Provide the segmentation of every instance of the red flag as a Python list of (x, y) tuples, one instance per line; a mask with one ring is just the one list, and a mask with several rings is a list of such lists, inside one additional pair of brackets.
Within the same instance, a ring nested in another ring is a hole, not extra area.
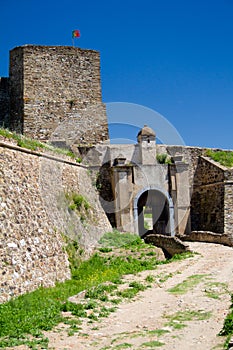
[(72, 38), (79, 38), (81, 35), (79, 30), (73, 30), (72, 33)]

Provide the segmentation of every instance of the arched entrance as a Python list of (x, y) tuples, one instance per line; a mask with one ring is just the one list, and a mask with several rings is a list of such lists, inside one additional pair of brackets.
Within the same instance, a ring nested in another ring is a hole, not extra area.
[(161, 189), (157, 188), (150, 188), (142, 189), (134, 199), (134, 219), (137, 226), (137, 231), (141, 237), (151, 233), (175, 236), (174, 227), (174, 209), (172, 200), (166, 192)]

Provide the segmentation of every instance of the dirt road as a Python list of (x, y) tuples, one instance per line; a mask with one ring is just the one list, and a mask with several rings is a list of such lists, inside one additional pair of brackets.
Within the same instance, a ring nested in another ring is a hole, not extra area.
[(65, 330), (60, 327), (56, 331), (45, 334), (50, 338), (49, 346), (57, 350), (73, 349), (77, 350), (138, 349), (155, 349), (159, 348), (169, 350), (200, 350), (223, 349), (225, 338), (217, 336), (222, 327), (224, 319), (229, 310), (230, 302), (230, 294), (233, 290), (233, 248), (214, 244), (198, 243), (190, 243), (190, 248), (198, 254), (191, 258), (166, 265), (162, 265), (153, 271), (146, 271), (136, 276), (126, 276), (127, 280), (145, 281), (146, 277), (150, 276), (147, 280), (152, 280), (151, 287), (141, 292), (132, 300), (119, 304), (117, 310), (108, 317), (90, 324), (83, 324), (82, 330), (69, 337)]

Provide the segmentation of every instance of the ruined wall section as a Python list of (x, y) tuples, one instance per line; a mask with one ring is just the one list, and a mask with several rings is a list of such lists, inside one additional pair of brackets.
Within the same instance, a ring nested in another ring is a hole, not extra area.
[(99, 52), (92, 50), (85, 50), (78, 48), (66, 46), (39, 46), (27, 45), (13, 49), (10, 53), (11, 104), (12, 125), (16, 125), (18, 120), (23, 116), (20, 123), (21, 129), (25, 135), (34, 138), (43, 140), (54, 139), (58, 140), (66, 139), (68, 144), (76, 141), (81, 144), (93, 144), (104, 141), (108, 139), (108, 128), (105, 107), (102, 103), (100, 76), (100, 59)]
[(225, 218), (224, 211), (225, 211), (224, 204), (225, 191), (224, 174), (224, 167), (221, 166), (210, 160), (200, 156), (195, 173), (194, 180), (193, 191), (191, 199), (191, 215), (192, 231), (210, 231), (216, 233), (225, 233), (224, 216)]
[[(64, 248), (65, 243), (63, 239), (63, 235), (76, 239), (88, 255), (92, 252), (97, 242), (103, 233), (112, 229), (99, 202), (97, 194), (92, 184), (86, 168), (73, 162), (68, 158), (57, 158), (53, 155), (47, 155), (28, 150), (21, 149), (13, 144), (8, 145), (0, 140), (0, 227), (0, 302), (4, 302), (11, 297), (33, 290), (42, 285), (47, 287), (53, 285), (57, 281), (63, 281), (70, 277), (69, 264)], [(76, 193), (85, 197), (89, 205), (88, 209), (80, 212), (70, 209), (70, 201), (66, 195)]]

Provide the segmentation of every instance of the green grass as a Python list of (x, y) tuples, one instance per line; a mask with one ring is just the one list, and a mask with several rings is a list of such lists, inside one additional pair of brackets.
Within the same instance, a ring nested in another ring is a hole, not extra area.
[(155, 340), (153, 341), (146, 342), (141, 344), (141, 347), (144, 347), (153, 349), (155, 347), (160, 347), (165, 345), (165, 344), (159, 341)]
[(216, 282), (210, 282), (205, 285), (205, 291), (206, 295), (210, 298), (216, 299), (220, 299), (220, 296), (225, 294), (228, 293), (228, 287), (226, 283)]
[(70, 157), (75, 160), (76, 160), (77, 163), (81, 163), (81, 158), (76, 158), (76, 156), (73, 152), (68, 149), (66, 149), (55, 147), (47, 143), (44, 143), (24, 136), (8, 130), (3, 128), (0, 128), (0, 135), (4, 137), (5, 138), (14, 140), (17, 142), (17, 146), (28, 149), (34, 151), (45, 150), (50, 151), (56, 154), (65, 155)]
[(135, 234), (129, 233), (121, 233), (117, 230), (113, 230), (113, 232), (106, 233), (100, 240), (99, 243), (103, 246), (101, 247), (110, 248), (115, 248), (126, 247), (124, 248), (130, 247), (134, 247), (138, 246), (142, 249), (142, 246), (146, 246), (139, 236)]
[[(46, 330), (50, 330), (60, 322), (67, 322), (67, 318), (62, 312), (70, 312), (77, 317), (87, 317), (87, 310), (92, 310), (92, 316), (88, 316), (91, 320), (97, 317), (95, 312), (99, 306), (94, 303), (108, 300), (114, 292), (113, 299), (117, 297), (115, 291), (117, 284), (119, 284), (123, 275), (130, 274), (134, 274), (146, 270), (154, 270), (159, 263), (154, 256), (146, 256), (144, 260), (137, 259), (131, 251), (135, 246), (135, 241), (138, 249), (145, 249), (145, 243), (141, 240), (135, 239), (129, 240), (129, 234), (116, 234), (117, 238), (117, 244), (126, 243), (123, 255), (117, 256), (111, 255), (107, 256), (106, 253), (102, 256), (96, 253), (85, 261), (80, 261), (79, 247), (77, 242), (68, 242), (68, 250), (72, 274), (72, 279), (62, 283), (57, 283), (55, 287), (51, 288), (40, 288), (33, 292), (18, 297), (0, 305), (0, 347), (4, 348), (8, 346), (16, 346), (30, 341), (46, 343), (47, 340), (42, 338), (40, 332)], [(128, 290), (122, 297), (131, 297), (146, 287), (137, 282), (130, 282)], [(81, 303), (77, 304), (67, 301), (69, 297), (75, 295), (86, 289), (86, 303)], [(115, 309), (101, 307), (98, 312), (100, 313), (100, 317), (104, 317)], [(76, 326), (71, 325), (70, 332), (77, 331)], [(112, 235), (107, 234), (102, 240), (106, 243), (105, 238)], [(33, 336), (33, 339), (28, 339), (29, 334)], [(118, 297), (117, 302), (121, 300)]]
[(151, 275), (148, 275), (145, 279), (145, 281), (149, 283), (153, 283), (155, 281), (155, 277)]
[(146, 335), (151, 335), (149, 336), (155, 335), (159, 337), (165, 334), (170, 333), (170, 332), (169, 330), (161, 329), (156, 329), (154, 330), (150, 330), (146, 332)]
[(74, 210), (81, 211), (79, 210), (83, 209), (87, 212), (90, 207), (90, 205), (85, 197), (85, 196), (82, 195), (78, 193), (72, 192), (70, 193), (66, 193), (65, 196), (67, 200), (69, 203), (69, 209)]
[(131, 299), (131, 298), (135, 297), (136, 293), (137, 295), (139, 291), (142, 291), (146, 289), (146, 287), (142, 284), (138, 282), (134, 281), (136, 282), (132, 282), (129, 284), (129, 288), (127, 288), (123, 290), (119, 291), (116, 293), (119, 297)]
[(209, 275), (204, 274), (202, 275), (194, 275), (190, 276), (185, 280), (181, 283), (178, 284), (172, 288), (168, 289), (168, 292), (175, 294), (185, 294), (188, 290), (193, 288), (201, 282), (201, 281)]
[(174, 274), (172, 273), (163, 273), (159, 275), (158, 276), (158, 280), (161, 284), (162, 283), (166, 282), (169, 278), (173, 277)]
[(233, 293), (231, 296), (231, 305), (230, 310), (224, 321), (224, 324), (222, 329), (219, 334), (221, 336), (227, 336), (224, 349), (228, 349), (229, 348), (228, 345), (231, 338), (233, 334)]
[(165, 325), (166, 326), (172, 327), (174, 329), (181, 329), (185, 327), (187, 327), (186, 326), (185, 322), (189, 321), (198, 320), (206, 320), (210, 318), (211, 316), (211, 312), (205, 312), (202, 310), (195, 311), (193, 310), (187, 310), (183, 311), (180, 311), (173, 314), (164, 316), (168, 321)]
[(210, 157), (212, 159), (217, 162), (218, 162), (222, 165), (228, 167), (233, 167), (233, 152), (231, 151), (217, 151), (207, 150), (206, 152), (206, 156)]

